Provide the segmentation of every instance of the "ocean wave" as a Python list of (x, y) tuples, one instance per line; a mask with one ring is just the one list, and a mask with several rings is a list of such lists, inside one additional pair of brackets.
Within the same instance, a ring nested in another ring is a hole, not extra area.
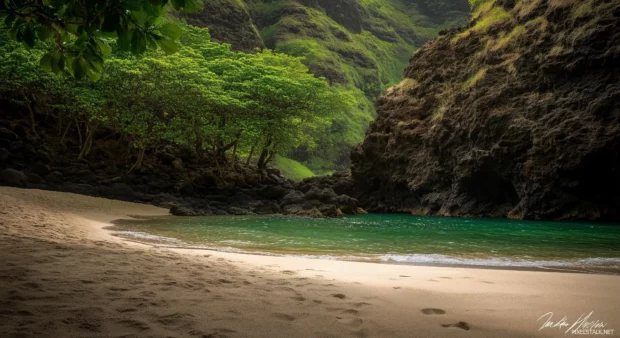
[(435, 264), (458, 265), (483, 266), (527, 267), (587, 267), (591, 266), (604, 267), (620, 267), (620, 257), (614, 258), (590, 258), (571, 260), (530, 260), (507, 258), (468, 258), (454, 257), (436, 254), (414, 254), (412, 255), (383, 255), (378, 258), (383, 262), (389, 262), (419, 264)]

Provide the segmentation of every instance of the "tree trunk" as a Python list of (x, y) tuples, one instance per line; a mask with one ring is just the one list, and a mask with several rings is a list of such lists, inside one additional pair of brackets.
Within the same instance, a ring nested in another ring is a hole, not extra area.
[(78, 117), (74, 117), (74, 121), (76, 125), (77, 133), (78, 131), (79, 140), (80, 150), (82, 150), (83, 140), (81, 131), (78, 119), (76, 118)]
[(135, 168), (135, 170), (139, 170), (141, 169), (144, 158), (146, 147), (142, 146), (139, 150), (138, 158), (137, 159), (133, 166), (130, 168), (129, 172), (132, 172)]
[(269, 155), (265, 161), (265, 166), (272, 160), (275, 155), (275, 151), (271, 151), (270, 150)]
[(255, 146), (254, 144), (251, 148), (250, 154), (249, 155), (246, 161), (246, 166), (249, 166), (255, 150)]
[(78, 160), (81, 160), (85, 158), (89, 153), (92, 147), (92, 142), (96, 131), (99, 125), (95, 125), (92, 129), (88, 130), (86, 140), (79, 155)]
[(236, 171), (236, 156), (238, 145), (238, 141), (237, 139), (233, 148), (232, 159), (232, 170), (235, 171)]
[(35, 120), (34, 111), (32, 107), (32, 102), (28, 97), (27, 95), (24, 95), (24, 98), (26, 102), (27, 107), (29, 111), (29, 115), (31, 124), (31, 129), (34, 135), (38, 138), (40, 138), (36, 130), (35, 124)]
[(62, 133), (62, 137), (60, 141), (60, 144), (63, 144), (66, 136), (70, 128), (71, 124), (71, 123), (70, 121), (67, 125), (67, 126), (63, 134)]

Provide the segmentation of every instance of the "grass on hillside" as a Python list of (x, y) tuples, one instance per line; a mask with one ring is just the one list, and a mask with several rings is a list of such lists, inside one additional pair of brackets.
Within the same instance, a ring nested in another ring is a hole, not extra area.
[(282, 175), (286, 178), (297, 182), (307, 178), (315, 176), (315, 174), (309, 169), (299, 162), (281, 156), (277, 156), (274, 161), (273, 165), (280, 170)]

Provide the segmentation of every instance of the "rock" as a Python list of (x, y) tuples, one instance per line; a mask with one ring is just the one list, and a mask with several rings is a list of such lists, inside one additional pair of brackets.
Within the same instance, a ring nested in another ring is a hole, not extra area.
[[(508, 0), (492, 4), (497, 10), (506, 11), (512, 19), (496, 23), (491, 31), (468, 34), (469, 27), (450, 31), (419, 48), (404, 73), (406, 79), (399, 85), (388, 90), (376, 101), (377, 117), (371, 125), (362, 144), (352, 151), (352, 183), (350, 195), (358, 197), (361, 206), (373, 212), (413, 212), (417, 214), (449, 216), (502, 217), (547, 220), (620, 220), (620, 107), (618, 74), (620, 70), (620, 26), (608, 23), (620, 22), (620, 1), (598, 1), (577, 21), (570, 15), (571, 7), (554, 7), (551, 0), (532, 1), (527, 15), (518, 8), (498, 6), (516, 3)], [(489, 49), (489, 44), (500, 36), (507, 36), (518, 29), (523, 30), (519, 37)], [(494, 8), (475, 20), (481, 22), (488, 19)]]
[(190, 196), (194, 195), (195, 191), (194, 192), (194, 187), (192, 183), (186, 183), (179, 188), (179, 193), (184, 196)]
[(275, 168), (267, 168), (266, 171), (268, 175), (282, 176), (281, 175), (281, 171), (279, 169)]
[(180, 159), (175, 159), (172, 163), (173, 168), (177, 169), (175, 170), (179, 170), (183, 169), (182, 160)]
[(32, 168), (32, 172), (39, 175), (44, 176), (45, 176), (51, 172), (53, 170), (52, 169), (49, 165), (41, 164), (37, 164)]
[(321, 189), (317, 187), (312, 187), (309, 191), (304, 194), (304, 199), (307, 200), (313, 200), (326, 201), (337, 197), (337, 196), (333, 190), (327, 188)]
[(52, 161), (52, 159), (50, 155), (46, 152), (42, 150), (37, 150), (37, 154), (40, 160), (41, 160), (45, 163), (51, 163)]
[(11, 152), (4, 148), (0, 148), (0, 161), (4, 161), (8, 160), (11, 156)]
[(229, 214), (234, 215), (242, 216), (243, 215), (255, 215), (255, 213), (247, 209), (233, 206), (229, 208), (228, 209)]
[(98, 194), (98, 189), (88, 184), (83, 184), (67, 183), (60, 186), (59, 189), (61, 191), (69, 192), (77, 194), (85, 195), (89, 195), (93, 196)]
[(167, 152), (161, 152), (157, 154), (159, 155), (158, 156), (162, 161), (162, 162), (166, 164), (170, 164), (171, 163), (177, 159), (174, 155), (170, 154)]
[(111, 186), (104, 186), (100, 187), (100, 194), (105, 197), (112, 198), (116, 198), (130, 201), (134, 199), (136, 195), (132, 187), (124, 183), (116, 183)]
[(326, 204), (319, 208), (318, 209), (322, 214), (325, 217), (333, 217), (331, 218), (341, 217), (344, 215), (342, 211), (334, 205), (330, 204)]
[(12, 131), (2, 127), (0, 127), (0, 139), (4, 139), (12, 142), (15, 141), (17, 141), (19, 138), (17, 134)]
[(289, 190), (281, 186), (274, 186), (270, 185), (262, 188), (258, 191), (258, 195), (263, 197), (267, 199), (273, 199), (275, 200), (280, 199), (284, 196), (289, 193)]
[(25, 175), (27, 176), (27, 181), (30, 183), (36, 184), (40, 184), (45, 182), (43, 178), (39, 175), (35, 173), (29, 173)]
[(251, 205), (253, 211), (257, 214), (262, 215), (277, 214), (281, 212), (281, 208), (280, 207), (276, 201), (259, 201)]
[(169, 212), (173, 215), (178, 216), (194, 217), (199, 216), (206, 216), (211, 215), (211, 211), (207, 210), (201, 209), (200, 210), (191, 208), (184, 206), (180, 206), (176, 205), (176, 206), (171, 207)]
[(27, 182), (27, 176), (23, 172), (12, 169), (4, 169), (0, 174), (3, 184), (8, 186), (19, 187), (25, 187)]
[(52, 183), (57, 184), (62, 183), (63, 179), (64, 181), (64, 176), (61, 172), (57, 171), (53, 171), (47, 175), (46, 178), (47, 181)]
[(304, 200), (304, 194), (298, 191), (293, 191), (289, 193), (282, 199), (282, 200), (280, 204), (281, 208), (292, 204), (298, 204), (303, 202)]
[(305, 217), (319, 218), (324, 217), (320, 210), (316, 208), (306, 209), (299, 205), (290, 205), (283, 208), (283, 214), (288, 215), (300, 216)]

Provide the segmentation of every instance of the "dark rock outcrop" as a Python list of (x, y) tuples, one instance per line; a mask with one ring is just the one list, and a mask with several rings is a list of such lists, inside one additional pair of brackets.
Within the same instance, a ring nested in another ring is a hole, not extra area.
[[(97, 137), (90, 155), (79, 161), (79, 141), (68, 135), (61, 144), (57, 123), (41, 123), (38, 127), (38, 136), (30, 135), (28, 128), (24, 128), (26, 114), (20, 113), (17, 108), (0, 119), (0, 143), (9, 148), (1, 148), (4, 160), (0, 162), (0, 185), (60, 191), (156, 205), (170, 209), (171, 214), (181, 216), (248, 215), (286, 214), (317, 217), (335, 217), (358, 213), (357, 201), (347, 196), (339, 195), (329, 188), (304, 185), (305, 191), (299, 191), (299, 186), (282, 177), (279, 170), (271, 168), (262, 170), (237, 161), (233, 164), (230, 159), (220, 158), (216, 159), (208, 153), (199, 155), (184, 147), (173, 144), (160, 144), (146, 151), (146, 156), (139, 170), (130, 170), (134, 159), (125, 157), (124, 151), (127, 147), (120, 135), (116, 139), (107, 131), (102, 131), (101, 138)], [(48, 121), (52, 121), (54, 117), (47, 114)]]
[(529, 219), (565, 219), (620, 220), (620, 44), (620, 3), (613, 0), (591, 1), (536, 1), (497, 1), (490, 10), (474, 20), (468, 28), (448, 31), (419, 50), (411, 59), (405, 73), (406, 80), (386, 92), (377, 102), (377, 116), (364, 141), (352, 154), (352, 177), (333, 179), (341, 185), (333, 190), (351, 193), (364, 207), (376, 212), (412, 212), (416, 214), (456, 216), (503, 217)]

